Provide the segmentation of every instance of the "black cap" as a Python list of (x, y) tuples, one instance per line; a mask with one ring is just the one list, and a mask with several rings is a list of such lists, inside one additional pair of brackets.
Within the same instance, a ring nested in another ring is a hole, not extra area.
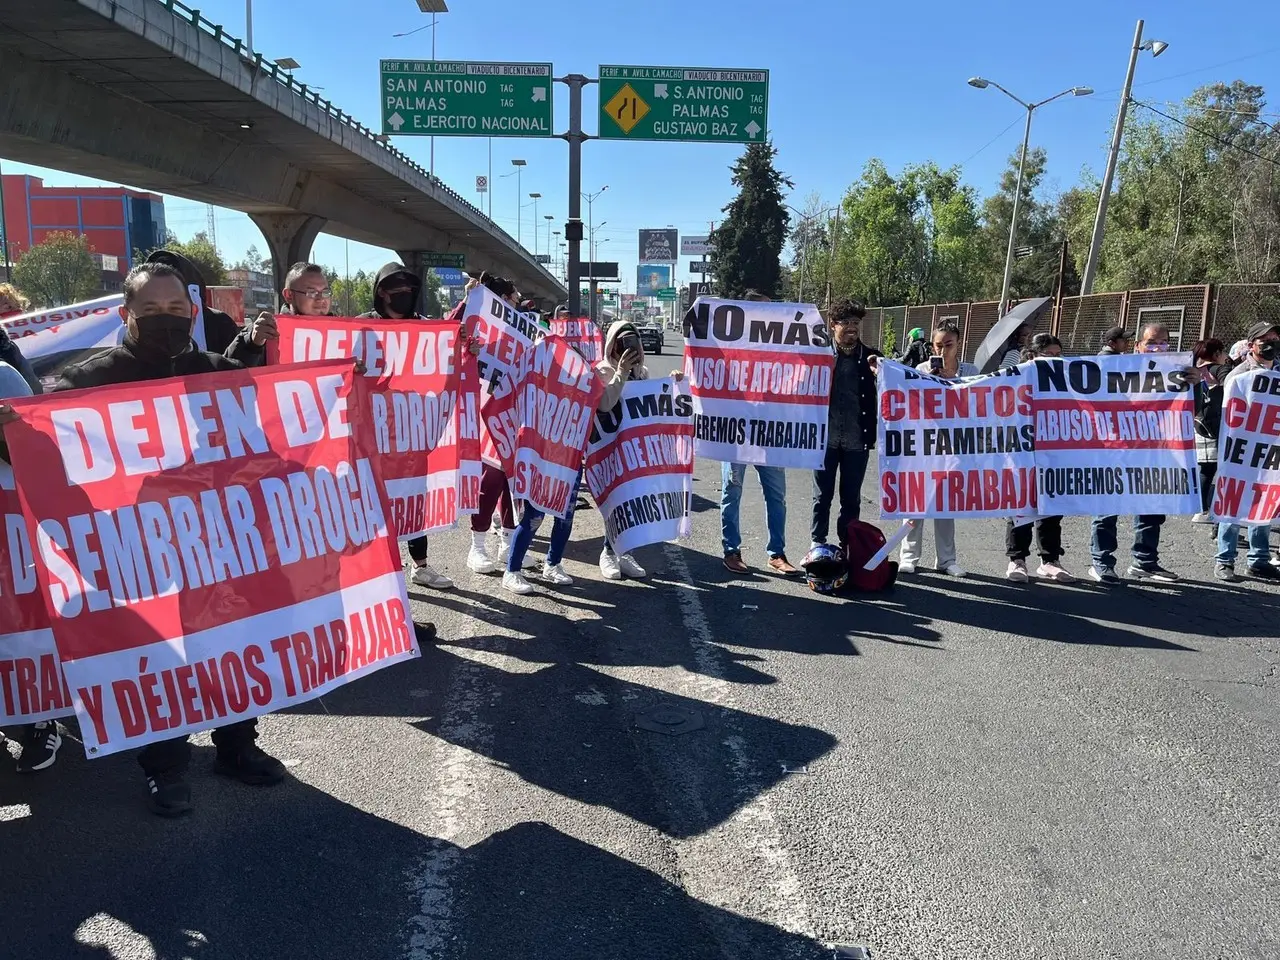
[(1255, 324), (1249, 329), (1246, 339), (1252, 341), (1259, 339), (1272, 331), (1280, 333), (1280, 324), (1264, 321)]
[(1128, 333), (1123, 326), (1114, 326), (1105, 330), (1101, 337), (1101, 343), (1105, 345), (1120, 339), (1129, 340), (1133, 339), (1132, 335)]

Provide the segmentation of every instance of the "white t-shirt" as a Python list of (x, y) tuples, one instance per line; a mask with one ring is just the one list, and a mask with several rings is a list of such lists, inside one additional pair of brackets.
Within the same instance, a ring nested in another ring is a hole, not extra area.
[[(957, 367), (957, 378), (975, 377), (979, 375), (979, 369), (972, 363), (964, 361), (959, 361)], [(916, 369), (925, 373), (931, 373), (931, 363), (927, 361), (917, 365)]]

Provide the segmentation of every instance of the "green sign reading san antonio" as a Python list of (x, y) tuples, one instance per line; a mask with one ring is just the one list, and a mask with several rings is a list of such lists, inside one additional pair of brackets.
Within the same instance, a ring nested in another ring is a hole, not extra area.
[(380, 67), (383, 134), (395, 135), (552, 137), (552, 65), (548, 63), (509, 63), (381, 60)]
[(750, 143), (762, 141), (767, 134), (768, 70), (637, 66), (604, 66), (599, 66), (600, 138), (615, 139)]

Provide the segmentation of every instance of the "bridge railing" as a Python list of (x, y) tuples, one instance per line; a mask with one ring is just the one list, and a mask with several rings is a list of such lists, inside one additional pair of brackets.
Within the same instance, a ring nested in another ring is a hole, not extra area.
[(197, 8), (193, 8), (178, 0), (154, 0), (173, 14), (186, 20), (233, 50), (244, 61), (252, 63), (255, 70), (271, 78), (324, 111), (331, 117), (372, 142), (427, 179), (436, 187), (487, 221), (495, 230), (514, 242), (513, 238), (484, 212), (421, 165), (390, 144), (382, 134), (377, 133), (293, 77), (290, 71), (259, 53), (252, 51), (242, 39), (230, 35), (221, 24), (214, 23), (203, 16)]

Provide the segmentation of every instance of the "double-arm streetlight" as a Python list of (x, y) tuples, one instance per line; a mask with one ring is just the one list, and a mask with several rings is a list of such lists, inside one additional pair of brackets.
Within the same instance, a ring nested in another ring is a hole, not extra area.
[[(598, 198), (610, 188), (607, 184), (593, 194), (582, 193), (582, 198), (587, 201), (589, 214), (588, 221), (588, 234), (589, 240), (594, 235), (593, 216), (593, 206), (594, 200)], [(593, 263), (594, 261), (593, 244), (589, 242), (590, 258)]]
[[(811, 237), (810, 233), (806, 230), (801, 251), (801, 268), (800, 280), (797, 290), (797, 298), (801, 303), (805, 302), (803, 298), (803, 292), (806, 269), (808, 248)], [(787, 208), (797, 215), (802, 223), (814, 220), (837, 209), (833, 206), (829, 206), (810, 214), (806, 214), (787, 203)], [(833, 246), (830, 255), (834, 256)]]
[(1017, 176), (1004, 274), (1000, 302), (999, 312), (1002, 316), (1007, 308), (1014, 256), (1016, 232), (1020, 207), (1021, 189), (1028, 152), (1033, 113), (1036, 109), (1065, 96), (1087, 96), (1093, 94), (1093, 89), (1086, 86), (1078, 86), (1070, 88), (1038, 102), (1028, 103), (995, 82), (981, 77), (974, 77), (967, 80), (968, 84), (978, 89), (996, 88), (1026, 109), (1026, 123)]

